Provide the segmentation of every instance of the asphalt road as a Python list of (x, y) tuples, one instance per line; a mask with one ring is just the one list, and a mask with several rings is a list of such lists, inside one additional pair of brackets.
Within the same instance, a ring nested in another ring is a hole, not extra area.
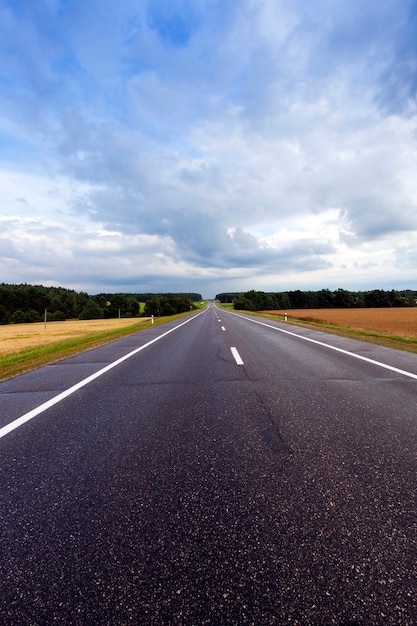
[(205, 312), (157, 327), (0, 384), (0, 446), (1, 454), (0, 625), (17, 626), (229, 625), (417, 625), (417, 356), (269, 321), (235, 315), (210, 306)]

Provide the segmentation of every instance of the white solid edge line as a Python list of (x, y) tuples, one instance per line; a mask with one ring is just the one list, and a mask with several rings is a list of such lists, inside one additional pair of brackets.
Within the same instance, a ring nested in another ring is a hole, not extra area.
[(228, 313), (257, 324), (265, 326), (272, 329), (298, 338), (327, 348), (355, 358), (400, 374), (408, 377), (417, 380), (417, 374), (386, 364), (352, 352), (331, 345), (323, 342), (306, 337), (290, 331), (273, 326), (264, 322), (261, 322), (229, 311)]
[(238, 366), (239, 365), (243, 365), (244, 363), (236, 347), (231, 347), (230, 349), (235, 360)]
[(0, 429), (0, 439), (22, 425), (69, 396), (102, 375), (159, 340), (206, 312), (204, 311), (197, 314), (152, 340), (104, 367), (88, 377), (82, 380), (66, 390), (6, 425)]

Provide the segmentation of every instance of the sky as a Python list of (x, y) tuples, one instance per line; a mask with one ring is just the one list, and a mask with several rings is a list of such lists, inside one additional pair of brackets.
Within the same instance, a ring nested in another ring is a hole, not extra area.
[(55, 285), (92, 293), (196, 292), (208, 299), (223, 291), (347, 289), (417, 289), (417, 0), (111, 0), (0, 0), (0, 282)]

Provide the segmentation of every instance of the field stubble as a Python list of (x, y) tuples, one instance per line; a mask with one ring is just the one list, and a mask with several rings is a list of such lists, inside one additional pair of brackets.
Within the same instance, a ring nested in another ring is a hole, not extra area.
[(265, 314), (284, 317), (286, 313), (289, 321), (293, 319), (322, 324), (326, 324), (379, 334), (413, 339), (417, 338), (417, 307), (391, 308), (326, 309), (299, 309), (268, 311), (261, 312)]

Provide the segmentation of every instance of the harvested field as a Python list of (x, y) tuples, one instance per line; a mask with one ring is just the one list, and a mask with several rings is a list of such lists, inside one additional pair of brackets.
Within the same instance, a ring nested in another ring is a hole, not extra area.
[(289, 321), (294, 318), (308, 322), (315, 322), (324, 323), (356, 329), (401, 337), (417, 338), (417, 307), (398, 308), (369, 308), (347, 309), (301, 309), (270, 311), (263, 311), (262, 313), (284, 317), (286, 313)]
[(137, 325), (146, 321), (151, 318), (120, 318), (122, 319), (90, 320), (70, 320), (59, 322), (48, 322), (45, 327), (44, 323), (13, 324), (0, 326), (0, 356), (17, 353), (28, 349), (46, 345), (70, 339), (92, 335), (132, 325)]

